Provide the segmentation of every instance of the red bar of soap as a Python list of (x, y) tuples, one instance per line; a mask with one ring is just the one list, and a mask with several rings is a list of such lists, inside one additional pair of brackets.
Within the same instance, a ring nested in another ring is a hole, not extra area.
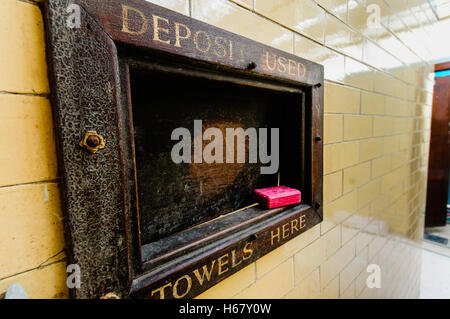
[(260, 189), (254, 190), (254, 196), (256, 201), (263, 206), (268, 209), (299, 203), (301, 202), (301, 191), (283, 186), (276, 186)]

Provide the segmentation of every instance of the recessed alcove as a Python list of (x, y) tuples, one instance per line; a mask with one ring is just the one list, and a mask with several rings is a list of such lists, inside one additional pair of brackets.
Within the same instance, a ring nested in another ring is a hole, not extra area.
[[(306, 176), (302, 173), (305, 163), (304, 139), (305, 135), (305, 93), (300, 89), (280, 90), (264, 87), (257, 87), (250, 82), (246, 85), (223, 80), (213, 80), (191, 74), (181, 74), (131, 67), (130, 77), (140, 229), (144, 260), (149, 260), (175, 248), (212, 235), (246, 221), (247, 227), (252, 219), (260, 220), (264, 216), (271, 216), (260, 207), (244, 208), (255, 204), (252, 192), (257, 188), (276, 186), (279, 182), (286, 186), (303, 190)], [(202, 151), (215, 137), (206, 140), (202, 134), (209, 128), (216, 128), (222, 133), (223, 161), (208, 163), (202, 158), (200, 163), (195, 163), (195, 143), (200, 143)], [(171, 140), (172, 132), (179, 127), (189, 129), (191, 141), (191, 163), (175, 163), (171, 156), (173, 147), (179, 140)], [(257, 140), (250, 141), (249, 136), (234, 137), (233, 149), (227, 149), (227, 129), (255, 129)], [(279, 164), (273, 159), (268, 163), (261, 163), (259, 141), (264, 138), (258, 129), (266, 129), (267, 133), (265, 154), (279, 157)], [(279, 129), (279, 148), (272, 147), (271, 128)], [(245, 163), (239, 163), (237, 159), (239, 146), (245, 150)], [(257, 163), (250, 163), (250, 150), (254, 146), (257, 152)], [(194, 133), (194, 121), (201, 121), (201, 135)], [(261, 167), (271, 167), (276, 171), (271, 174), (261, 174)], [(227, 163), (227, 152), (233, 152), (234, 163)], [(218, 222), (218, 218), (237, 211), (241, 210), (222, 221)], [(209, 221), (208, 226), (202, 226)]]

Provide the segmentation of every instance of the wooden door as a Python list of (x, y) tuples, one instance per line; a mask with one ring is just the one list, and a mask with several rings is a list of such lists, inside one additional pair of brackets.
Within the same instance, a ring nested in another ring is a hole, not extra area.
[[(449, 133), (450, 129), (449, 109), (450, 99), (450, 74), (445, 76), (436, 76), (435, 81), (433, 102), (430, 144), (427, 195), (427, 199), (425, 219), (425, 227), (442, 226), (446, 224), (446, 208), (448, 195), (449, 179), (449, 166), (450, 158), (449, 154), (450, 144), (450, 137)], [(445, 63), (434, 66), (436, 71), (450, 70), (450, 63)]]

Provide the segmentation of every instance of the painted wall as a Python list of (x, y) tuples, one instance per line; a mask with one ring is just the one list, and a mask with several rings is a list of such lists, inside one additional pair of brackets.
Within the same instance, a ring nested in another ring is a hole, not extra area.
[[(426, 0), (409, 1), (410, 9), (401, 0), (314, 0), (245, 0), (237, 1), (215, 0), (163, 0), (153, 2), (206, 22), (322, 64), (325, 68), (324, 196), (324, 222), (274, 251), (202, 294), (199, 298), (298, 298), (419, 297), (420, 249), (415, 248), (422, 238), (432, 93), (432, 66), (426, 63), (432, 56), (429, 49), (432, 44), (426, 26), (437, 22), (429, 10), (416, 10), (418, 6), (426, 4)], [(57, 170), (45, 56), (44, 33), (42, 16), (35, 0), (1, 0), (0, 5), (0, 35), (2, 48), (0, 58), (0, 182), (0, 295), (10, 283), (20, 282), (31, 298), (58, 298), (67, 296), (62, 223), (58, 185), (60, 179)], [(368, 263), (381, 266), (381, 289), (367, 289), (366, 283)], [(364, 5), (377, 4), (381, 10), (381, 24), (376, 28), (367, 26), (368, 14)]]

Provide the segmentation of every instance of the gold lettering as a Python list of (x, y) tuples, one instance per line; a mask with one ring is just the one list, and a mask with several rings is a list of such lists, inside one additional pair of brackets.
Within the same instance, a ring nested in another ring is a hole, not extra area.
[(277, 238), (278, 243), (280, 240), (280, 230), (278, 226), (277, 229), (277, 233), (275, 236), (272, 229), (271, 234), (271, 245), (273, 245), (274, 244), (273, 239), (276, 238)]
[(273, 66), (272, 68), (269, 64), (269, 53), (270, 52), (266, 51), (266, 65), (269, 71), (274, 71), (276, 67), (277, 56), (275, 54), (274, 57), (274, 61)]
[(246, 53), (245, 55), (246, 50), (245, 52), (246, 46), (244, 44), (240, 44), (240, 60), (242, 61), (246, 61)]
[(293, 64), (295, 68), (296, 64), (297, 63), (293, 60), (289, 59), (288, 61), (289, 71), (289, 75), (294, 75), (294, 76), (298, 74), (294, 73), (291, 72), (292, 68), (292, 64)]
[(299, 217), (300, 223), (300, 229), (304, 228), (306, 225), (306, 215), (302, 215)]
[(286, 67), (285, 62), (286, 64), (286, 58), (282, 57), (279, 57), (278, 60), (278, 71), (282, 73), (286, 72)]
[(169, 20), (165, 18), (155, 15), (153, 15), (153, 25), (154, 35), (153, 39), (154, 41), (158, 41), (163, 43), (170, 44), (170, 39), (166, 40), (162, 40), (160, 37), (160, 31), (164, 33), (169, 34), (169, 29), (163, 28), (158, 24), (160, 23), (158, 22), (163, 21), (169, 25)]
[(224, 269), (221, 268), (227, 264), (228, 264), (228, 260), (227, 260), (224, 262), (222, 262), (222, 259), (228, 258), (228, 254), (224, 255), (219, 258), (218, 259), (218, 274), (219, 276), (224, 273), (228, 271), (228, 268)]
[[(267, 50), (262, 54), (265, 54), (265, 61), (266, 67), (268, 71), (277, 71), (281, 73), (286, 73), (292, 76), (301, 77), (306, 75), (306, 70), (305, 66), (301, 63), (291, 59), (286, 58), (282, 56), (278, 56), (275, 54), (270, 54)], [(270, 55), (274, 56), (271, 59)], [(272, 59), (272, 61), (269, 60)]]
[(160, 292), (160, 299), (165, 299), (164, 289), (168, 287), (171, 287), (172, 285), (172, 284), (170, 281), (169, 283), (159, 288), (152, 291), (151, 296), (153, 296), (156, 292)]
[[(298, 220), (297, 219), (291, 220), (291, 231), (293, 234), (295, 228), (295, 231), (299, 231), (298, 227), (297, 229), (298, 224)], [(294, 225), (295, 222), (295, 227)]]
[[(175, 22), (175, 38), (176, 40), (174, 46), (177, 47), (181, 47), (180, 40), (182, 39), (186, 39), (190, 38), (191, 34), (191, 30), (185, 25), (180, 23)], [(180, 27), (184, 28), (185, 32), (185, 36), (181, 36), (180, 31)]]
[[(173, 289), (173, 296), (178, 299), (185, 297), (189, 292), (192, 286), (192, 282), (190, 277), (189, 275), (185, 275), (176, 280)], [(183, 279), (185, 279), (187, 282), (187, 286), (186, 290), (183, 294), (179, 294), (178, 290), (178, 286), (179, 282)]]
[(213, 269), (215, 264), (215, 260), (213, 260), (209, 272), (207, 266), (205, 265), (202, 267), (203, 271), (202, 275), (201, 276), (198, 269), (194, 270), (194, 273), (197, 278), (200, 285), (203, 285), (203, 283), (206, 276), (207, 281), (210, 281), (212, 272)]
[[(148, 27), (147, 20), (144, 14), (139, 10), (132, 7), (130, 7), (126, 5), (122, 5), (122, 31), (127, 33), (136, 35), (140, 35), (146, 32)], [(129, 11), (133, 11), (140, 15), (142, 19), (142, 23), (141, 28), (139, 31), (134, 31), (130, 30), (128, 20), (129, 22), (128, 15)]]
[(284, 239), (289, 236), (289, 227), (288, 229), (289, 223), (285, 223), (287, 224), (283, 224), (282, 227), (282, 238)]
[[(200, 51), (204, 53), (208, 52), (211, 46), (211, 41), (209, 35), (204, 31), (197, 31), (194, 36), (194, 42), (196, 46), (196, 48)], [(200, 34), (204, 34), (206, 39), (207, 39), (208, 45), (206, 49), (201, 49), (198, 42), (198, 38)]]
[(233, 268), (237, 266), (242, 263), (242, 260), (240, 260), (237, 264), (236, 261), (236, 251), (234, 250), (232, 250), (232, 265), (231, 267)]
[(251, 242), (247, 242), (245, 245), (243, 250), (244, 254), (247, 254), (247, 256), (244, 255), (243, 258), (243, 260), (247, 260), (248, 259), (252, 256), (253, 252), (253, 249), (247, 248), (247, 246), (249, 246), (253, 243)]
[(302, 63), (298, 63), (297, 68), (298, 66), (298, 76), (301, 77), (306, 75), (306, 68)]
[(233, 60), (233, 44), (231, 40), (229, 40), (230, 55), (230, 60)]
[[(216, 47), (214, 51), (217, 56), (222, 58), (226, 56), (227, 53), (226, 48), (223, 43), (224, 43), (225, 39), (221, 37), (216, 37), (215, 39), (215, 43), (217, 47), (221, 50), (221, 53), (218, 52)], [(219, 41), (219, 40), (223, 42), (221, 44)]]

